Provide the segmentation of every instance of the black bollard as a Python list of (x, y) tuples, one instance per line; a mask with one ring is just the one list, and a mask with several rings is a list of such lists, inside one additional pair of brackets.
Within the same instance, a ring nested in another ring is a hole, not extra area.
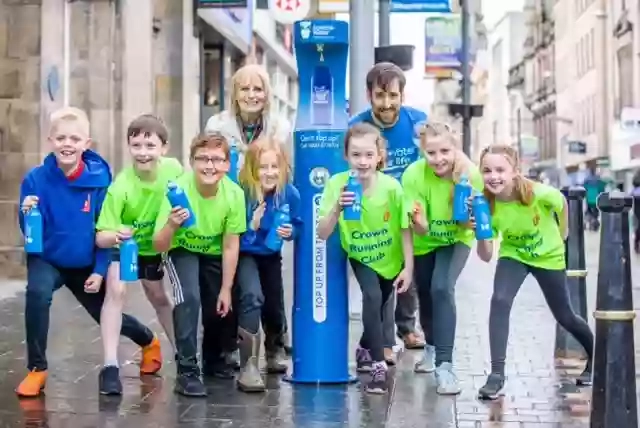
[(591, 428), (638, 428), (634, 339), (634, 323), (635, 314), (633, 302), (630, 262), (629, 213), (633, 204), (633, 198), (617, 190), (599, 195), (597, 205), (602, 215), (601, 228), (599, 266), (595, 317), (596, 321), (595, 353), (594, 357), (591, 417)]
[[(586, 275), (587, 277), (585, 254), (583, 202), (587, 191), (581, 186), (565, 187), (561, 190), (568, 202), (569, 226), (568, 238), (565, 244), (567, 286), (572, 306), (576, 313), (586, 320), (587, 316)], [(554, 356), (558, 365), (566, 365), (565, 359), (586, 359), (586, 354), (582, 346), (561, 326), (557, 324)]]

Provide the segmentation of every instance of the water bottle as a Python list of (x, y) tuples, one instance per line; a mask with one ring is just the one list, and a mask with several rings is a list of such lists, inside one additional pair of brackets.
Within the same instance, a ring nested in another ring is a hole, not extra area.
[(228, 174), (229, 178), (236, 183), (238, 182), (239, 158), (239, 152), (236, 146), (230, 146), (230, 168)]
[(167, 197), (170, 202), (172, 207), (180, 206), (185, 209), (189, 212), (189, 217), (183, 222), (182, 227), (190, 227), (195, 225), (196, 220), (188, 199), (182, 188), (179, 187), (176, 183), (170, 182), (168, 186)]
[(472, 188), (466, 175), (462, 175), (459, 182), (455, 184), (454, 188), (453, 207), (453, 221), (468, 222), (469, 220), (469, 212), (467, 206), (467, 201), (472, 193)]
[(358, 221), (361, 219), (362, 203), (362, 197), (363, 191), (362, 186), (357, 177), (357, 173), (354, 171), (350, 171), (345, 191), (354, 193), (355, 196), (353, 204), (350, 206), (345, 206), (343, 209), (343, 219), (347, 221)]
[(290, 205), (286, 204), (281, 207), (275, 212), (272, 226), (266, 238), (265, 242), (265, 246), (271, 250), (276, 251), (280, 251), (282, 247), (283, 240), (277, 233), (277, 229), (282, 226), (290, 223), (290, 211), (289, 206)]
[(132, 237), (123, 241), (119, 246), (120, 254), (120, 280), (124, 282), (133, 282), (138, 280), (138, 246), (136, 242)]
[(25, 252), (29, 254), (39, 254), (43, 252), (43, 221), (41, 213), (37, 205), (33, 205), (29, 211), (25, 215), (24, 222)]
[(475, 221), (475, 235), (477, 240), (487, 240), (493, 238), (493, 234), (491, 218), (490, 206), (487, 200), (482, 194), (478, 193), (473, 197), (472, 204), (472, 211)]

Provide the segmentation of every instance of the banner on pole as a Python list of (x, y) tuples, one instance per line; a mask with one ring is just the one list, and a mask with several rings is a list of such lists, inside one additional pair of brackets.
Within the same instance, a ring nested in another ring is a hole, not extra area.
[(459, 71), (461, 67), (462, 42), (461, 37), (461, 16), (458, 14), (446, 14), (446, 15), (427, 17), (425, 21), (425, 74), (427, 77), (444, 78), (452, 78), (455, 72)]
[[(452, 10), (452, 0), (391, 0), (391, 12), (398, 13), (450, 13)], [(323, 13), (349, 13), (349, 0), (317, 0), (318, 12)], [(378, 9), (378, 1), (371, 0), (376, 10)]]

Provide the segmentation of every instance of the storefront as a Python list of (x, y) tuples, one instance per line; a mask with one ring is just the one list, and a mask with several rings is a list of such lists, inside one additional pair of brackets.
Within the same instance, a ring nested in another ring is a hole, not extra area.
[(247, 8), (225, 7), (199, 7), (197, 13), (201, 21), (201, 40), (202, 44), (201, 53), (201, 126), (203, 127), (209, 117), (225, 109), (230, 98), (228, 80), (235, 71), (244, 64), (247, 55), (251, 51), (253, 32), (253, 24), (254, 0), (247, 0)]

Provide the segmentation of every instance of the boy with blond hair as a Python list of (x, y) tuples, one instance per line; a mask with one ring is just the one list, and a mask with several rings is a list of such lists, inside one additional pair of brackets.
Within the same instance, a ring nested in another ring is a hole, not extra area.
[[(91, 144), (89, 119), (81, 109), (66, 107), (51, 114), (48, 138), (51, 152), (46, 156), (43, 163), (27, 173), (21, 185), (19, 221), (23, 234), (25, 215), (36, 204), (43, 218), (43, 250), (41, 254), (28, 254), (25, 319), (28, 375), (15, 390), (20, 397), (34, 397), (39, 395), (45, 386), (48, 373), (46, 354), (50, 309), (53, 293), (62, 286), (66, 286), (94, 320), (98, 323), (105, 295), (102, 283), (110, 263), (110, 249), (98, 249), (95, 245), (95, 227), (106, 192), (112, 178), (109, 166), (103, 158), (89, 148)], [(141, 375), (155, 373), (161, 368), (160, 347), (159, 342), (152, 332), (136, 319), (128, 315), (123, 315), (121, 333), (142, 347)]]

